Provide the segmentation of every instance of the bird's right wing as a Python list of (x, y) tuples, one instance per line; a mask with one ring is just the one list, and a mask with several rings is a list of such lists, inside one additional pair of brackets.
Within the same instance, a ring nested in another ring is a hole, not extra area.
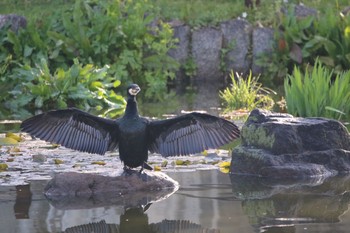
[(106, 151), (115, 149), (118, 145), (118, 133), (119, 129), (116, 121), (98, 117), (74, 108), (52, 111), (40, 114), (30, 118), (22, 122), (21, 127), (22, 131), (26, 132), (33, 136), (49, 142), (60, 144), (68, 148), (74, 149), (79, 151), (91, 153), (104, 154)]

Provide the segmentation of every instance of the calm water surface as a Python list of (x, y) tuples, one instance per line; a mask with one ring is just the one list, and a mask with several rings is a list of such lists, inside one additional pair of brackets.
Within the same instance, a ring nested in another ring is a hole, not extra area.
[(179, 190), (166, 199), (152, 204), (145, 211), (140, 207), (134, 207), (97, 202), (92, 199), (88, 205), (84, 202), (86, 207), (79, 205), (79, 200), (72, 204), (49, 202), (41, 192), (48, 181), (32, 181), (30, 185), (13, 187), (0, 186), (0, 232), (12, 233), (51, 232), (151, 232), (219, 232), (223, 233), (278, 232), (323, 232), (342, 233), (349, 232), (350, 226), (350, 214), (348, 210), (349, 201), (350, 177), (338, 177), (326, 179), (318, 179), (298, 181), (269, 181), (252, 177), (231, 176), (215, 170), (190, 172), (168, 172), (168, 175), (179, 182), (180, 186)]
[[(119, 204), (112, 203), (95, 199), (54, 202), (47, 200), (43, 194), (44, 188), (48, 181), (31, 181), (29, 185), (15, 186), (0, 186), (0, 233), (72, 232), (160, 233), (190, 233), (194, 232), (223, 233), (252, 233), (258, 232), (281, 233), (307, 232), (328, 233), (343, 233), (350, 232), (350, 214), (348, 210), (350, 199), (350, 176), (340, 176), (326, 179), (318, 178), (306, 180), (296, 180), (280, 181), (224, 174), (217, 170), (207, 170), (203, 171), (179, 172), (166, 172), (169, 176), (179, 182), (180, 188), (174, 194), (163, 200), (147, 205), (147, 198), (143, 198), (142, 202), (148, 207), (126, 206), (121, 198)], [(207, 109), (209, 113), (217, 115), (218, 98), (214, 93), (218, 90), (198, 89), (199, 95), (194, 96), (187, 107), (174, 102), (179, 107), (170, 114), (178, 114), (182, 109), (189, 110)], [(18, 130), (18, 122), (3, 123), (2, 132)], [(154, 114), (152, 106), (144, 104), (143, 115), (154, 116), (160, 116), (164, 113)], [(157, 103), (154, 108), (161, 108)], [(176, 109), (169, 104), (169, 109)], [(169, 114), (168, 109), (163, 110)]]

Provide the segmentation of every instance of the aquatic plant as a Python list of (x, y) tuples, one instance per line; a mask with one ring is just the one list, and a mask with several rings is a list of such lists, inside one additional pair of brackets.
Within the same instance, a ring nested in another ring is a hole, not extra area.
[(270, 94), (274, 93), (275, 94), (272, 90), (262, 86), (262, 84), (258, 82), (259, 78), (252, 75), (252, 72), (245, 78), (240, 75), (236, 73), (236, 78), (232, 70), (230, 76), (232, 84), (223, 91), (220, 91), (220, 97), (224, 102), (227, 111), (241, 109), (252, 110), (257, 107), (262, 108), (271, 109), (275, 103), (271, 97)]
[(124, 109), (125, 102), (122, 96), (116, 94), (112, 89), (120, 86), (120, 80), (113, 81), (113, 78), (107, 75), (109, 67), (107, 65), (101, 68), (95, 66), (91, 64), (82, 65), (76, 58), (74, 64), (67, 69), (59, 68), (52, 73), (48, 67), (47, 60), (43, 59), (35, 68), (28, 65), (19, 68), (15, 68), (13, 74), (8, 76), (15, 85), (12, 90), (8, 90), (7, 101), (3, 104), (14, 113), (23, 116), (27, 115), (26, 111), (32, 109), (53, 109), (71, 107), (73, 106), (84, 109), (88, 109), (94, 107), (108, 109), (113, 109), (113, 112), (109, 112), (109, 116), (113, 116)]
[(335, 74), (334, 69), (331, 70), (327, 68), (317, 59), (315, 65), (308, 70), (303, 74), (299, 67), (295, 66), (292, 75), (288, 75), (284, 82), (285, 98), (288, 112), (294, 115), (304, 117), (325, 117), (337, 119), (345, 118), (350, 120), (350, 71)]

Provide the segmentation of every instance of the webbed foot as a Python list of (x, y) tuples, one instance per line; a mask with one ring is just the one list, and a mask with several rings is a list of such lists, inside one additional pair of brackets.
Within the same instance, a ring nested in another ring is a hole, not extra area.
[(124, 164), (123, 170), (124, 170), (122, 175), (129, 176), (133, 174), (134, 173), (136, 172), (131, 168), (125, 165)]
[[(137, 172), (130, 167), (126, 165), (124, 165), (123, 170), (124, 170), (123, 174), (126, 175), (131, 175)], [(152, 171), (153, 169), (150, 165), (145, 162), (141, 165), (141, 169), (138, 172), (139, 176), (140, 175), (143, 173), (144, 169)]]

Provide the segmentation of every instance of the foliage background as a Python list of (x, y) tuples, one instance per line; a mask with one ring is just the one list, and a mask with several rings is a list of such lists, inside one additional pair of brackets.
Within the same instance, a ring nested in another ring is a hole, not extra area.
[[(14, 13), (26, 15), (29, 23), (27, 29), (16, 34), (8, 30), (0, 32), (0, 92), (0, 102), (5, 103), (0, 112), (15, 113), (30, 110), (34, 108), (47, 109), (74, 106), (87, 109), (92, 108), (123, 108), (124, 102), (119, 93), (129, 82), (138, 82), (145, 91), (143, 99), (154, 101), (163, 100), (168, 94), (167, 85), (168, 81), (175, 78), (174, 72), (178, 69), (178, 64), (166, 54), (177, 43), (172, 37), (172, 29), (165, 22), (171, 19), (178, 19), (189, 24), (194, 28), (210, 25), (214, 26), (225, 20), (243, 16), (255, 26), (270, 26), (276, 28), (274, 52), (269, 57), (265, 56), (259, 62), (266, 69), (260, 80), (268, 88), (279, 89), (284, 96), (283, 84), (297, 66), (303, 74), (315, 64), (317, 57), (328, 69), (333, 69), (330, 86), (339, 74), (348, 70), (350, 65), (350, 16), (338, 14), (349, 4), (348, 0), (316, 0), (262, 1), (257, 7), (247, 8), (243, 1), (221, 0), (217, 1), (203, 0), (184, 1), (148, 0), (107, 1), (87, 0), (44, 0), (23, 1), (1, 0), (0, 5), (0, 13)], [(290, 8), (287, 14), (280, 14), (280, 9), (286, 3), (290, 5), (302, 3), (318, 10), (317, 17), (296, 18)], [(85, 80), (83, 75), (87, 72), (94, 74)], [(78, 89), (81, 95), (70, 95)], [(96, 101), (91, 100), (92, 95)]]
[[(13, 112), (18, 112), (25, 108), (29, 109), (33, 107), (46, 109), (67, 107), (72, 105), (86, 108), (95, 107), (99, 104), (94, 101), (90, 101), (92, 94), (98, 87), (99, 91), (104, 90), (104, 94), (97, 94), (98, 99), (102, 99), (101, 107), (119, 107), (123, 104), (113, 91), (122, 83), (123, 87), (134, 81), (145, 88), (145, 97), (159, 100), (163, 98), (166, 92), (167, 79), (174, 79), (174, 72), (178, 66), (177, 62), (167, 55), (168, 50), (174, 46), (173, 32), (169, 25), (157, 19), (157, 9), (145, 1), (83, 1), (77, 0), (72, 7), (65, 7), (48, 15), (35, 18), (29, 21), (27, 27), (17, 33), (10, 30), (2, 30), (0, 35), (1, 47), (1, 59), (0, 68), (1, 72), (0, 85), (6, 94), (0, 96), (0, 101), (5, 103), (5, 107)], [(103, 75), (94, 76), (92, 82), (88, 76), (84, 82), (82, 75), (90, 72), (99, 73), (99, 69), (103, 69)], [(70, 94), (79, 90), (79, 94), (74, 95)]]

